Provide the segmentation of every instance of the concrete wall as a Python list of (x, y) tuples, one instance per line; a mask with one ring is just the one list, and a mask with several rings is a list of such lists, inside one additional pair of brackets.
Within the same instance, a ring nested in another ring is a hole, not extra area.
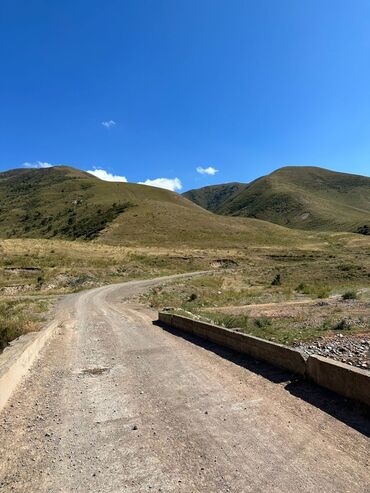
[(317, 356), (309, 356), (307, 361), (300, 352), (294, 349), (249, 335), (229, 330), (221, 327), (172, 314), (159, 312), (159, 321), (175, 328), (228, 348), (264, 361), (306, 377), (314, 382), (343, 396), (360, 401), (370, 406), (370, 372), (347, 365), (328, 358)]
[(309, 356), (306, 365), (306, 374), (308, 378), (320, 385), (346, 397), (360, 401), (370, 406), (370, 373), (367, 371), (327, 358), (319, 356)]
[(52, 335), (56, 332), (58, 325), (56, 322), (51, 322), (46, 328), (39, 332), (35, 332), (26, 334), (11, 342), (10, 346), (5, 349), (1, 356), (0, 363), (0, 411), (4, 408), (12, 393), (35, 361), (38, 357), (41, 350)]
[(193, 320), (189, 318), (173, 315), (166, 313), (159, 313), (159, 321), (169, 325), (175, 328), (228, 348), (267, 362), (275, 366), (280, 367), (301, 375), (305, 375), (305, 360), (300, 352), (291, 348), (256, 337), (237, 332), (213, 325)]

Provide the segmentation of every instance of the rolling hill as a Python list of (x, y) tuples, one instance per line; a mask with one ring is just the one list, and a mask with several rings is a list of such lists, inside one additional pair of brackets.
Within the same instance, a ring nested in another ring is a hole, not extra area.
[(222, 204), (237, 194), (245, 189), (248, 185), (236, 182), (223, 184), (207, 186), (197, 189), (193, 189), (183, 193), (183, 196), (202, 207), (213, 212), (216, 212)]
[(310, 230), (345, 231), (355, 232), (364, 231), (364, 225), (370, 226), (370, 178), (362, 176), (336, 172), (316, 167), (285, 167), (275, 171), (269, 175), (260, 178), (247, 185), (238, 192), (220, 203), (214, 211), (218, 214), (256, 218), (293, 228)]
[(253, 219), (226, 217), (216, 215), (196, 205), (184, 197), (168, 190), (130, 183), (115, 183), (102, 181), (90, 174), (68, 167), (54, 167), (45, 169), (18, 169), (0, 173), (0, 238), (58, 238), (76, 240), (93, 240), (110, 244), (129, 245), (148, 245), (210, 247), (228, 247), (254, 244), (263, 245), (280, 245), (301, 244), (306, 241), (312, 244), (313, 240), (303, 233), (292, 231), (270, 223)]

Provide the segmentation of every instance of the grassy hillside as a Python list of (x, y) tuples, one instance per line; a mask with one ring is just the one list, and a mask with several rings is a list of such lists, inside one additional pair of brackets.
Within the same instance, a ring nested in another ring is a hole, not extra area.
[(109, 224), (121, 214), (131, 208), (135, 208), (148, 200), (171, 203), (180, 203), (185, 207), (196, 208), (191, 203), (179, 196), (169, 191), (142, 185), (122, 183), (114, 183), (102, 181), (87, 173), (69, 167), (56, 167), (45, 169), (17, 169), (0, 174), (0, 236), (9, 238), (13, 237), (40, 238), (93, 239)]
[(292, 228), (335, 231), (366, 232), (365, 225), (370, 226), (370, 178), (356, 175), (335, 172), (315, 167), (284, 167), (267, 176), (259, 178), (225, 201), (216, 209), (217, 213), (235, 216), (252, 217), (275, 223)]
[(196, 204), (204, 208), (213, 212), (217, 211), (221, 204), (246, 188), (246, 184), (236, 182), (223, 184), (208, 186), (197, 189), (193, 189), (183, 193), (183, 196), (187, 198)]
[(320, 240), (310, 238), (304, 233), (290, 231), (275, 225), (253, 219), (222, 217), (206, 211), (180, 195), (167, 190), (135, 184), (121, 183), (113, 183), (102, 181), (89, 174), (67, 167), (57, 167), (46, 169), (23, 169), (0, 173), (0, 238), (57, 238), (74, 240), (79, 239), (89, 240), (96, 239), (101, 242), (117, 245), (149, 245), (168, 246), (177, 245), (233, 247), (254, 244), (279, 245), (293, 245), (307, 243), (320, 243)]

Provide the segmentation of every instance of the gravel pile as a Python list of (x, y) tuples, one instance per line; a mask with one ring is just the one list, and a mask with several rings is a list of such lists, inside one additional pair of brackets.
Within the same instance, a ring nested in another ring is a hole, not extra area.
[(361, 368), (361, 369), (370, 370), (370, 336), (363, 336), (361, 338), (339, 334), (333, 338), (307, 343), (299, 343), (296, 347), (304, 353), (308, 355), (318, 355), (328, 357), (347, 364)]

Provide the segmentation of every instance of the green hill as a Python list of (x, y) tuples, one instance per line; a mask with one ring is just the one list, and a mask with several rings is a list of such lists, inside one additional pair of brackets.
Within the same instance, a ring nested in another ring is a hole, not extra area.
[(366, 232), (365, 225), (370, 226), (370, 178), (362, 176), (336, 172), (316, 167), (284, 167), (251, 183), (239, 192), (221, 203), (215, 212), (223, 215), (227, 215), (257, 218), (292, 228), (315, 230)]
[[(289, 245), (305, 243), (306, 234), (290, 231), (273, 224), (253, 219), (225, 217), (213, 214), (194, 204), (184, 197), (168, 190), (130, 183), (114, 183), (102, 181), (87, 173), (67, 167), (55, 167), (46, 169), (21, 169), (0, 173), (0, 238), (53, 238), (93, 240), (111, 244), (128, 245), (183, 246), (190, 245), (196, 247), (239, 247), (252, 244), (265, 245)], [(322, 241), (307, 237), (310, 244)]]
[(213, 212), (217, 211), (221, 204), (228, 200), (246, 188), (246, 184), (236, 182), (223, 184), (207, 186), (197, 189), (193, 189), (183, 193), (183, 196), (202, 207)]
[(120, 215), (132, 208), (136, 209), (149, 201), (173, 204), (179, 203), (192, 209), (197, 208), (185, 199), (172, 192), (158, 188), (135, 184), (106, 182), (98, 179), (90, 174), (76, 169), (61, 166), (44, 169), (18, 169), (0, 173), (0, 236), (5, 237), (13, 237), (48, 238), (61, 237), (69, 239), (94, 239), (113, 221)]

